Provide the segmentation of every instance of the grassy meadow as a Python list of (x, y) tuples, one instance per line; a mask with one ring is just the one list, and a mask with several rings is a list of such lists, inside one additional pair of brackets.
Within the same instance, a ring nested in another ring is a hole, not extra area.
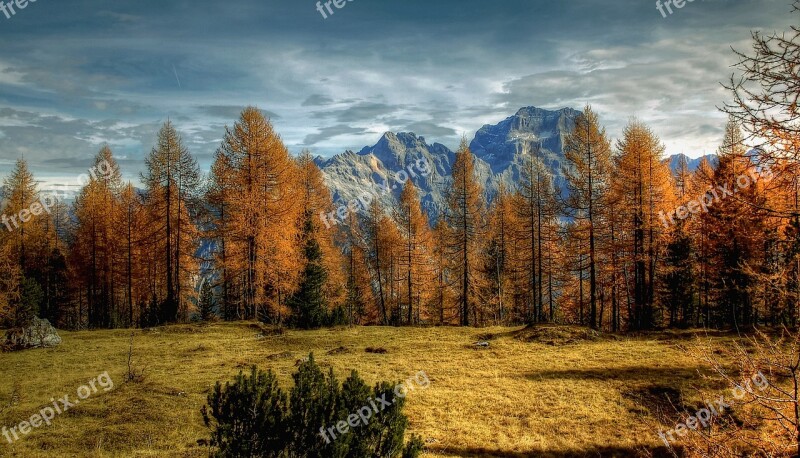
[[(646, 449), (661, 455), (654, 414), (665, 402), (662, 394), (684, 395), (690, 404), (694, 386), (706, 383), (699, 373), (708, 370), (681, 349), (692, 342), (690, 333), (655, 334), (635, 337), (606, 336), (571, 327), (465, 329), (461, 328), (398, 328), (366, 327), (277, 332), (254, 323), (225, 323), (209, 325), (182, 325), (133, 331), (133, 368), (144, 371), (142, 381), (126, 382), (131, 330), (60, 332), (64, 342), (57, 348), (0, 354), (0, 426), (13, 427), (67, 393), (74, 400), (77, 388), (107, 370), (116, 385), (110, 392), (99, 391), (71, 410), (10, 445), (0, 435), (0, 456), (19, 457), (145, 457), (150, 456), (205, 457), (209, 451), (197, 441), (209, 437), (199, 412), (216, 380), (225, 381), (251, 365), (274, 370), (287, 390), (297, 361), (312, 352), (323, 368), (332, 367), (341, 381), (353, 368), (370, 384), (380, 380), (401, 381), (425, 370), (431, 382), (430, 387), (410, 392), (406, 408), (411, 432), (421, 435), (427, 445), (424, 457), (498, 456), (505, 457), (638, 456)], [(491, 347), (478, 350), (472, 343), (486, 339)], [(368, 347), (386, 349), (385, 353), (367, 353)]]

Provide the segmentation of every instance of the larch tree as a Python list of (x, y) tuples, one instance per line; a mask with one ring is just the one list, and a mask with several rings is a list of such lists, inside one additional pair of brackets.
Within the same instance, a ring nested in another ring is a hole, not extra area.
[(66, 267), (63, 263), (63, 256), (50, 212), (53, 198), (44, 199), (38, 188), (38, 185), (25, 160), (18, 160), (11, 174), (4, 181), (6, 192), (6, 202), (0, 230), (5, 232), (7, 253), (17, 265), (21, 274), (18, 300), (13, 303), (16, 310), (18, 316), (17, 323), (35, 315), (55, 321), (64, 298), (59, 288), (59, 294), (54, 293), (55, 282), (62, 286)]
[(115, 223), (115, 235), (121, 244), (118, 259), (121, 266), (123, 279), (121, 283), (124, 287), (124, 303), (127, 314), (127, 323), (129, 327), (135, 327), (139, 324), (144, 311), (144, 305), (147, 301), (146, 283), (142, 265), (146, 258), (145, 253), (142, 249), (142, 242), (139, 228), (144, 225), (145, 219), (143, 203), (132, 183), (128, 182), (122, 188), (119, 195), (119, 209)]
[(484, 284), (480, 257), (484, 231), (483, 190), (477, 180), (474, 167), (475, 158), (467, 144), (466, 139), (462, 139), (461, 145), (455, 156), (450, 187), (447, 191), (449, 237), (447, 241), (448, 255), (454, 277), (457, 278), (455, 286), (457, 304), (461, 326), (468, 326), (475, 321), (481, 290)]
[(73, 204), (74, 224), (70, 257), (78, 268), (80, 280), (79, 289), (85, 294), (87, 305), (87, 318), (89, 327), (109, 327), (118, 324), (116, 287), (119, 279), (115, 269), (120, 263), (119, 257), (123, 251), (121, 240), (117, 234), (115, 226), (119, 211), (119, 195), (121, 183), (120, 173), (110, 148), (106, 146), (99, 151), (94, 160), (92, 170), (103, 170), (109, 173), (92, 173)]
[[(797, 67), (800, 60), (800, 27), (792, 24), (788, 31), (768, 33), (757, 31), (752, 32), (752, 53), (746, 53), (734, 50), (738, 61), (734, 67), (735, 71), (726, 86), (733, 98), (722, 108), (744, 132), (743, 138), (753, 147), (753, 158), (761, 167), (769, 167), (777, 174), (786, 173), (791, 176), (796, 176), (800, 167), (800, 101), (797, 96), (800, 91), (800, 72)], [(800, 15), (800, 3), (796, 0), (792, 4), (792, 15)], [(799, 216), (798, 207), (787, 213), (791, 216)]]
[(257, 108), (247, 107), (232, 128), (227, 129), (218, 154), (225, 156), (232, 175), (231, 187), (226, 210), (230, 216), (228, 227), (230, 238), (224, 249), (231, 275), (237, 279), (238, 287), (242, 292), (242, 301), (237, 314), (240, 318), (251, 319), (258, 318), (259, 310), (268, 311), (271, 303), (277, 305), (279, 292), (284, 293), (279, 284), (287, 272), (295, 277), (303, 266), (298, 263), (294, 264), (295, 272), (289, 272), (285, 269), (298, 254), (297, 240), (303, 227), (300, 221), (302, 197), (298, 193), (299, 188), (297, 164), (267, 118)]
[(449, 229), (444, 215), (440, 215), (433, 229), (433, 241), (434, 245), (433, 254), (433, 277), (435, 280), (435, 295), (431, 298), (429, 307), (431, 314), (439, 325), (451, 324), (452, 318), (449, 304), (454, 301), (452, 274), (450, 270), (447, 246), (447, 242), (449, 234)]
[(593, 328), (597, 327), (597, 253), (596, 222), (603, 211), (603, 198), (608, 188), (611, 165), (611, 148), (604, 129), (600, 126), (598, 117), (588, 105), (581, 115), (576, 118), (574, 127), (563, 143), (566, 162), (564, 169), (569, 194), (566, 203), (569, 215), (586, 223), (581, 226), (586, 230), (585, 240), (588, 246), (589, 294), (589, 325)]
[(732, 118), (726, 125), (724, 138), (718, 153), (719, 162), (714, 171), (712, 183), (715, 202), (703, 216), (710, 231), (709, 236), (712, 284), (712, 297), (716, 304), (718, 322), (737, 328), (743, 325), (749, 325), (755, 322), (755, 298), (752, 293), (758, 279), (751, 269), (757, 269), (763, 259), (762, 253), (766, 213), (758, 208), (764, 208), (765, 200), (755, 179), (757, 175), (756, 167), (748, 156), (743, 136), (736, 121)]
[(495, 324), (502, 324), (507, 322), (514, 291), (513, 276), (515, 267), (514, 246), (516, 239), (518, 221), (514, 207), (513, 197), (502, 184), (490, 207), (488, 214), (488, 228), (486, 238), (486, 255), (484, 268), (488, 282), (488, 290), (487, 297), (491, 297), (490, 302)]
[(399, 229), (393, 218), (387, 214), (379, 200), (375, 197), (372, 201), (366, 221), (366, 236), (368, 248), (367, 250), (372, 280), (376, 294), (376, 304), (382, 325), (399, 325), (400, 315), (398, 298), (400, 293), (399, 282), (400, 262), (402, 250), (402, 237)]
[(211, 287), (221, 288), (221, 302), (219, 306), (222, 318), (226, 320), (233, 320), (236, 316), (237, 307), (234, 303), (233, 292), (233, 270), (230, 265), (232, 238), (232, 215), (233, 201), (236, 191), (234, 171), (230, 157), (221, 149), (215, 153), (206, 191), (206, 201), (210, 209), (209, 223), (206, 237), (213, 242), (212, 260), (216, 269), (216, 282)]
[(430, 291), (428, 284), (432, 237), (428, 220), (422, 210), (418, 191), (414, 184), (409, 180), (404, 187), (394, 213), (395, 220), (402, 236), (402, 255), (400, 262), (405, 280), (406, 296), (405, 300), (407, 309), (405, 320), (407, 324), (412, 325), (419, 322), (420, 309), (426, 301)]
[(159, 321), (164, 322), (174, 322), (179, 319), (186, 303), (184, 295), (194, 291), (183, 287), (184, 281), (188, 282), (195, 267), (193, 263), (199, 239), (197, 230), (191, 217), (190, 206), (196, 197), (200, 183), (199, 169), (195, 160), (184, 145), (181, 137), (171, 122), (167, 120), (158, 133), (156, 145), (145, 160), (146, 170), (142, 177), (147, 189), (147, 204), (152, 225), (150, 244), (154, 252), (160, 252), (165, 264), (160, 274), (164, 280), (163, 285), (155, 295), (159, 300)]
[(634, 120), (626, 126), (617, 145), (618, 154), (616, 158), (616, 177), (613, 190), (620, 202), (621, 211), (626, 221), (623, 238), (626, 245), (624, 251), (627, 255), (626, 264), (632, 266), (632, 286), (628, 281), (628, 289), (633, 291), (633, 297), (627, 297), (631, 306), (630, 326), (635, 329), (649, 329), (655, 326), (655, 295), (657, 288), (657, 271), (661, 252), (666, 240), (666, 230), (659, 216), (675, 207), (674, 186), (668, 166), (664, 162), (664, 148), (657, 136), (644, 123)]
[(12, 256), (16, 259), (24, 274), (29, 277), (39, 270), (43, 261), (42, 244), (44, 240), (44, 235), (41, 224), (37, 224), (37, 219), (48, 215), (33, 215), (31, 209), (41, 200), (38, 185), (25, 160), (20, 159), (16, 162), (15, 167), (11, 173), (4, 181), (7, 194), (7, 203), (3, 215), (2, 230), (8, 230), (8, 241), (12, 250)]
[(343, 253), (346, 259), (346, 277), (345, 306), (348, 325), (371, 323), (376, 323), (380, 322), (375, 303), (370, 272), (368, 265), (368, 242), (362, 228), (363, 219), (357, 212), (351, 211), (347, 215), (343, 229), (343, 241), (342, 245)]
[[(668, 228), (668, 239), (666, 247), (662, 277), (664, 304), (667, 309), (670, 327), (687, 327), (697, 322), (694, 301), (696, 293), (696, 284), (695, 271), (696, 257), (694, 241), (690, 232), (690, 224), (685, 220), (677, 220), (674, 226)], [(686, 156), (680, 156), (677, 169), (674, 173), (675, 195), (680, 203), (687, 202), (696, 198), (690, 194), (692, 177)]]
[[(696, 253), (697, 306), (697, 323), (706, 326), (711, 326), (711, 310), (710, 306), (711, 280), (711, 266), (709, 232), (710, 234), (709, 219), (701, 215), (699, 218), (691, 218), (686, 223), (687, 229), (692, 239), (692, 244)], [(714, 197), (711, 193), (714, 173), (714, 169), (705, 157), (691, 176), (687, 192), (688, 198), (693, 199), (705, 196)]]

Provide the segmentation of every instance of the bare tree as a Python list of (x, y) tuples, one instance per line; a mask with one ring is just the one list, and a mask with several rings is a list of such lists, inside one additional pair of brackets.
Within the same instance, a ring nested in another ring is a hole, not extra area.
[[(761, 167), (767, 167), (777, 174), (784, 176), (784, 180), (775, 180), (775, 186), (786, 187), (796, 190), (800, 187), (797, 179), (800, 163), (800, 27), (793, 25), (789, 30), (781, 33), (764, 34), (757, 31), (752, 32), (752, 55), (732, 49), (740, 61), (734, 66), (737, 71), (723, 86), (732, 92), (733, 100), (721, 107), (746, 133), (744, 140), (754, 147), (752, 157)], [(795, 217), (800, 216), (800, 206), (796, 204), (783, 208), (769, 208), (772, 212), (782, 216)], [(792, 14), (800, 14), (800, 0), (795, 0), (792, 5)]]
[(800, 423), (800, 405), (797, 400), (800, 389), (800, 333), (783, 328), (776, 336), (757, 330), (746, 339), (736, 339), (722, 349), (710, 339), (700, 339), (698, 345), (689, 351), (692, 356), (710, 366), (713, 372), (709, 378), (723, 382), (728, 391), (700, 392), (702, 398), (711, 400), (709, 415), (695, 414), (702, 421), (692, 422), (698, 427), (684, 429), (680, 442), (685, 456), (710, 457), (795, 457), (800, 456), (800, 439), (798, 427)]

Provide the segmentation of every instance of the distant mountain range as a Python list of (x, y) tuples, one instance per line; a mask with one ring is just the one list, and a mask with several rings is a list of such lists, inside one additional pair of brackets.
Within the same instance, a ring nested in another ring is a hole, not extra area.
[(705, 159), (708, 160), (712, 167), (716, 167), (718, 160), (717, 156), (715, 154), (707, 155), (697, 158), (690, 158), (683, 154), (675, 154), (668, 158), (670, 168), (674, 173), (679, 170), (681, 159), (685, 159), (689, 170), (694, 172), (699, 167), (701, 162)]
[[(423, 207), (434, 220), (446, 206), (444, 193), (450, 182), (455, 153), (440, 143), (427, 144), (425, 138), (412, 133), (398, 133), (386, 132), (374, 146), (364, 148), (357, 153), (350, 151), (326, 159), (316, 158), (338, 206), (358, 199), (368, 193), (378, 196), (385, 205), (390, 205), (403, 188), (394, 178), (400, 171), (415, 170), (417, 162), (421, 160), (431, 165), (431, 173), (426, 176), (410, 177), (420, 191)], [(519, 178), (524, 156), (530, 151), (536, 151), (553, 174), (555, 186), (565, 190), (565, 181), (562, 168), (564, 162), (563, 143), (580, 112), (569, 107), (553, 111), (528, 106), (495, 125), (485, 125), (476, 133), (469, 147), (476, 157), (475, 168), (478, 179), (490, 199), (503, 183), (507, 189), (514, 189)], [(677, 170), (681, 156), (686, 157), (691, 171), (698, 167), (703, 158), (691, 159), (683, 155), (674, 155), (667, 159), (673, 171)], [(715, 162), (715, 155), (705, 156)], [(400, 172), (400, 182), (406, 177)]]

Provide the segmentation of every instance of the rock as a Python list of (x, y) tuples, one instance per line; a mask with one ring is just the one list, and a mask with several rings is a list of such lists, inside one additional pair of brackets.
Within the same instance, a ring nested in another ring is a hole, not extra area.
[(326, 353), (329, 355), (336, 355), (341, 354), (350, 353), (350, 349), (346, 347), (342, 346), (339, 347), (331, 350)]
[(50, 324), (48, 320), (35, 317), (27, 327), (23, 328), (18, 328), (7, 331), (5, 338), (4, 346), (12, 350), (21, 350), (35, 348), (48, 348), (58, 346), (62, 341), (55, 328)]
[(268, 360), (273, 361), (281, 359), (289, 359), (293, 357), (293, 353), (287, 351), (285, 352), (269, 355), (267, 358)]
[(490, 345), (490, 343), (485, 341), (479, 341), (474, 344), (475, 347), (482, 348), (488, 348)]

